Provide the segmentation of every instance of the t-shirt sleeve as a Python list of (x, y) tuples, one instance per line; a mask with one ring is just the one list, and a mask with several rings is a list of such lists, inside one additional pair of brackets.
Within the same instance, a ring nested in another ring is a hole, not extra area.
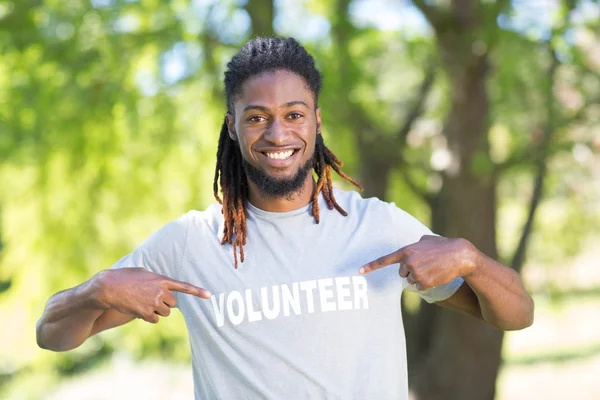
[[(394, 228), (398, 238), (399, 248), (401, 248), (419, 241), (423, 235), (434, 235), (431, 230), (415, 218), (392, 203), (390, 204), (392, 215), (392, 221), (394, 221)], [(404, 289), (417, 293), (428, 303), (432, 303), (444, 300), (453, 295), (460, 287), (464, 281), (460, 276), (449, 282), (449, 283), (425, 290), (418, 290), (415, 285), (409, 284), (406, 278), (402, 278), (404, 281)]]
[(155, 232), (142, 243), (132, 252), (119, 260), (110, 269), (142, 267), (151, 272), (167, 276), (173, 279), (177, 279), (180, 271), (185, 250), (187, 235), (189, 224), (189, 219), (184, 215), (178, 219), (168, 223)]

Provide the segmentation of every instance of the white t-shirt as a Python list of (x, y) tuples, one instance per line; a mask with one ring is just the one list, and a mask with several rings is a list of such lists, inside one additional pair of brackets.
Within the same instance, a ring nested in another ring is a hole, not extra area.
[[(178, 307), (184, 315), (190, 338), (196, 399), (408, 399), (408, 391), (405, 338), (400, 304), (402, 290), (410, 286), (398, 273), (399, 265), (392, 265), (362, 276), (357, 270), (366, 263), (417, 241), (431, 231), (414, 218), (394, 205), (375, 199), (363, 199), (355, 192), (335, 189), (335, 198), (349, 216), (330, 210), (320, 195), (321, 222), (317, 225), (310, 213), (310, 206), (284, 213), (265, 212), (249, 204), (247, 212), (247, 243), (244, 248), (246, 259), (235, 270), (231, 245), (221, 245), (223, 221), (220, 205), (213, 205), (203, 212), (191, 211), (160, 229), (133, 252), (116, 263), (112, 268), (139, 267), (208, 289), (213, 295), (210, 301), (177, 292)], [(442, 301), (452, 295), (464, 283), (460, 277), (448, 284), (418, 293), (428, 302)]]

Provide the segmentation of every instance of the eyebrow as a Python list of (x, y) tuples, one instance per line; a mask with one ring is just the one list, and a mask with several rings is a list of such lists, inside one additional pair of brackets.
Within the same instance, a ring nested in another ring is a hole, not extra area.
[[(278, 107), (281, 108), (288, 108), (297, 105), (302, 105), (306, 107), (306, 108), (310, 108), (309, 107), (306, 102), (299, 100), (295, 100), (297, 101), (290, 101)], [(261, 110), (267, 112), (268, 108), (264, 106), (250, 104), (245, 107), (244, 106), (243, 112), (245, 112), (248, 110), (252, 109), (256, 109)]]

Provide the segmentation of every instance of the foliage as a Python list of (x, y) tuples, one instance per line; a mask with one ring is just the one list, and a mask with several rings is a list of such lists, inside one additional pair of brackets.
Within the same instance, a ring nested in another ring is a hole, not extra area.
[[(137, 322), (94, 339), (74, 353), (58, 354), (40, 351), (35, 345), (35, 323), (51, 293), (74, 286), (115, 262), (160, 226), (191, 208), (202, 209), (212, 202), (212, 179), (217, 136), (224, 112), (219, 82), (226, 61), (253, 30), (244, 2), (204, 2), (144, 0), (70, 0), (67, 7), (59, 0), (0, 1), (0, 310), (12, 328), (3, 330), (0, 354), (0, 375), (11, 376), (21, 371), (76, 371), (76, 366), (119, 347), (140, 356), (161, 354), (180, 359), (189, 358), (183, 320), (175, 316), (156, 327)], [(513, 254), (527, 210), (535, 168), (533, 151), (548, 120), (548, 98), (557, 99), (551, 116), (555, 134), (548, 148), (547, 202), (542, 205), (530, 257), (552, 265), (577, 251), (579, 242), (598, 224), (600, 188), (596, 180), (599, 140), (592, 135), (599, 125), (600, 61), (599, 18), (586, 19), (583, 13), (588, 2), (583, 2), (572, 12), (560, 8), (548, 34), (540, 34), (518, 27), (517, 11), (506, 12), (490, 61), (491, 156), (478, 156), (472, 168), (484, 172), (497, 171), (501, 178), (498, 191), (500, 252), (505, 260)], [(435, 79), (422, 113), (405, 137), (405, 147), (383, 147), (391, 152), (398, 151), (401, 162), (393, 168), (389, 180), (388, 198), (426, 222), (430, 213), (423, 196), (438, 192), (441, 173), (448, 168), (446, 142), (442, 132), (449, 106), (449, 77), (440, 71), (436, 44), (429, 28), (412, 30), (386, 29), (360, 22), (359, 15), (339, 13), (339, 7), (350, 7), (350, 1), (310, 2), (303, 12), (330, 27), (302, 40), (314, 54), (326, 78), (322, 104), (327, 142), (345, 162), (351, 175), (364, 167), (357, 135), (369, 142), (389, 143), (405, 123), (416, 92), (431, 66)], [(556, 81), (550, 86), (546, 72), (552, 61), (547, 48), (555, 48), (559, 62)], [(280, 33), (296, 34), (275, 18)]]

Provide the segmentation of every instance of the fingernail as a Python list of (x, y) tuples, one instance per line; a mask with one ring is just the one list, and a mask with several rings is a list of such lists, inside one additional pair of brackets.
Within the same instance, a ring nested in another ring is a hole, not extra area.
[(359, 270), (359, 271), (360, 274), (364, 274), (366, 272), (366, 268), (365, 267), (361, 267)]

